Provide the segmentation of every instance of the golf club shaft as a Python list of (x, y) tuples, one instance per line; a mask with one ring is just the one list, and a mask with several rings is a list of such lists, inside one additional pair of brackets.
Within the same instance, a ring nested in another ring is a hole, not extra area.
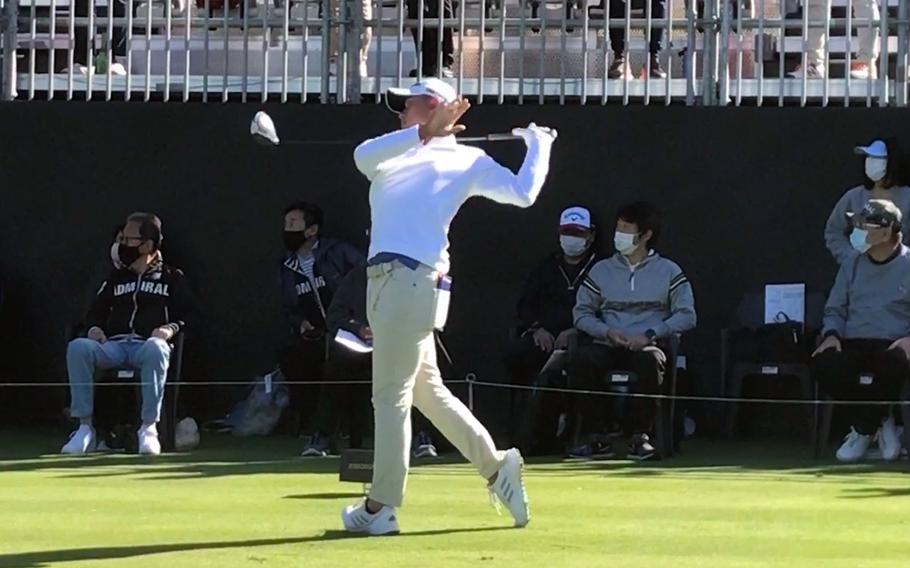
[[(492, 133), (484, 136), (464, 137), (456, 137), (457, 141), (463, 143), (492, 142), (512, 140), (520, 139), (522, 137), (509, 133)], [(356, 145), (359, 141), (349, 140), (282, 140), (281, 145)]]

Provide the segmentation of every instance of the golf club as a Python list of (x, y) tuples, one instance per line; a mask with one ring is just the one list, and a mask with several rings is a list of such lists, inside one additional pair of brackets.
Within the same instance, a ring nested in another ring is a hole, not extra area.
[[(263, 111), (258, 111), (254, 116), (250, 126), (250, 132), (256, 142), (265, 146), (294, 145), (356, 145), (360, 141), (350, 140), (281, 140), (278, 136), (274, 122), (270, 116)], [(457, 140), (462, 143), (492, 142), (521, 139), (521, 137), (510, 133), (494, 133), (483, 136), (458, 137)]]

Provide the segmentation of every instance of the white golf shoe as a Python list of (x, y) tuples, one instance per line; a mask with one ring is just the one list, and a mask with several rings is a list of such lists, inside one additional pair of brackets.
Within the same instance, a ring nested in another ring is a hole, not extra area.
[(901, 449), (901, 442), (893, 417), (890, 417), (883, 421), (878, 436), (878, 444), (883, 460), (888, 461), (892, 461), (896, 460), (900, 457)]
[(153, 425), (148, 427), (141, 427), (138, 432), (138, 451), (140, 455), (149, 455), (156, 456), (161, 454), (161, 447), (156, 426)]
[(850, 432), (845, 438), (843, 443), (836, 453), (836, 458), (842, 462), (851, 463), (859, 461), (864, 457), (869, 446), (872, 440), (872, 436), (859, 434), (852, 426)]
[(495, 481), (488, 486), (493, 498), (507, 507), (515, 522), (515, 527), (523, 527), (527, 525), (530, 519), (528, 496), (523, 481), (523, 459), (518, 449), (512, 448), (505, 453), (503, 464), (499, 470)]
[(72, 433), (68, 442), (61, 449), (61, 454), (76, 455), (85, 455), (96, 450), (95, 432), (92, 426), (83, 423), (77, 430)]
[(369, 513), (366, 509), (366, 499), (357, 504), (345, 507), (342, 513), (342, 519), (345, 530), (351, 533), (362, 533), (374, 536), (395, 535), (400, 532), (394, 507), (384, 506), (376, 513)]

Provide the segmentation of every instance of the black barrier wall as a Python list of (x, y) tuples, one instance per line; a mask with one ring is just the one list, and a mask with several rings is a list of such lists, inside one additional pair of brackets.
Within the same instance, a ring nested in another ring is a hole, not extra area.
[[(263, 148), (250, 141), (248, 123), (258, 105), (54, 104), (29, 103), (0, 105), (2, 193), (0, 209), (0, 274), (5, 292), (0, 363), (5, 380), (62, 380), (67, 324), (77, 319), (93, 289), (92, 275), (106, 264), (112, 227), (132, 210), (151, 210), (163, 217), (166, 260), (186, 270), (202, 301), (205, 318), (188, 343), (185, 378), (244, 381), (271, 368), (283, 324), (278, 311), (277, 276), (283, 205), (298, 197), (316, 201), (326, 210), (325, 232), (365, 247), (369, 216), (366, 181), (355, 171), (349, 147), (334, 145)], [(527, 211), (475, 199), (464, 208), (452, 227), (454, 297), (446, 339), (455, 362), (453, 376), (473, 372), (483, 379), (505, 380), (499, 359), (525, 275), (542, 256), (555, 249), (558, 213), (569, 204), (592, 207), (609, 244), (616, 205), (631, 198), (655, 200), (664, 212), (666, 226), (659, 251), (682, 265), (695, 289), (700, 326), (684, 342), (701, 393), (719, 392), (719, 330), (727, 323), (741, 295), (768, 282), (806, 282), (810, 290), (827, 290), (836, 269), (821, 238), (825, 219), (841, 193), (862, 181), (861, 161), (852, 155), (852, 147), (873, 137), (910, 132), (910, 114), (901, 110), (635, 108), (477, 105), (465, 120), (472, 134), (500, 131), (532, 121), (559, 128), (549, 179), (537, 204)], [(395, 127), (396, 119), (380, 106), (269, 106), (283, 138), (361, 139)], [(30, 418), (58, 412), (64, 394), (38, 395), (25, 389), (0, 389), (0, 401)], [(515, 168), (524, 154), (521, 141), (488, 145), (489, 154)], [(213, 404), (210, 397), (195, 397), (195, 405)]]

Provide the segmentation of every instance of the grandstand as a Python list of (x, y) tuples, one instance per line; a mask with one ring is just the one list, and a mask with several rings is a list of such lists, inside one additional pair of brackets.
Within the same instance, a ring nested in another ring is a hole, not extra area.
[[(129, 2), (133, 9), (115, 18), (104, 0), (97, 0), (92, 14), (76, 17), (71, 0), (5, 0), (6, 22), (17, 21), (16, 34), (8, 25), (3, 46), (8, 53), (16, 49), (16, 60), (6, 57), (6, 76), (16, 78), (5, 89), (6, 98), (219, 100), (228, 98), (332, 101), (377, 100), (387, 86), (403, 84), (418, 61), (409, 29), (454, 29), (454, 78), (461, 91), (482, 101), (557, 102), (713, 105), (743, 104), (904, 105), (907, 100), (906, 62), (908, 53), (906, 3), (890, 0), (878, 20), (847, 17), (849, 0), (832, 0), (829, 19), (809, 22), (798, 3), (758, 0), (736, 4), (713, 0), (695, 5), (683, 0), (667, 0), (666, 18), (654, 18), (643, 2), (630, 4), (624, 19), (607, 19), (598, 0), (544, 3), (457, 1), (452, 19), (407, 19), (404, 2), (374, 1), (373, 18), (364, 22), (352, 11), (335, 17), (316, 0), (258, 1), (182, 5), (160, 2)], [(93, 51), (111, 56), (112, 31), (123, 28), (129, 48), (123, 62), (129, 75), (69, 73), (78, 29), (90, 28)], [(828, 78), (808, 81), (785, 78), (801, 61), (809, 27), (830, 28)], [(845, 61), (856, 52), (858, 29), (872, 26), (882, 31), (878, 79), (852, 80), (844, 71)], [(357, 76), (355, 47), (334, 74), (329, 64), (328, 39), (331, 35), (356, 41), (363, 26), (373, 31), (365, 78)], [(631, 76), (608, 80), (606, 70), (613, 58), (604, 26), (628, 29)], [(666, 78), (644, 78), (648, 36), (658, 30), (666, 30), (659, 58), (668, 73)]]

